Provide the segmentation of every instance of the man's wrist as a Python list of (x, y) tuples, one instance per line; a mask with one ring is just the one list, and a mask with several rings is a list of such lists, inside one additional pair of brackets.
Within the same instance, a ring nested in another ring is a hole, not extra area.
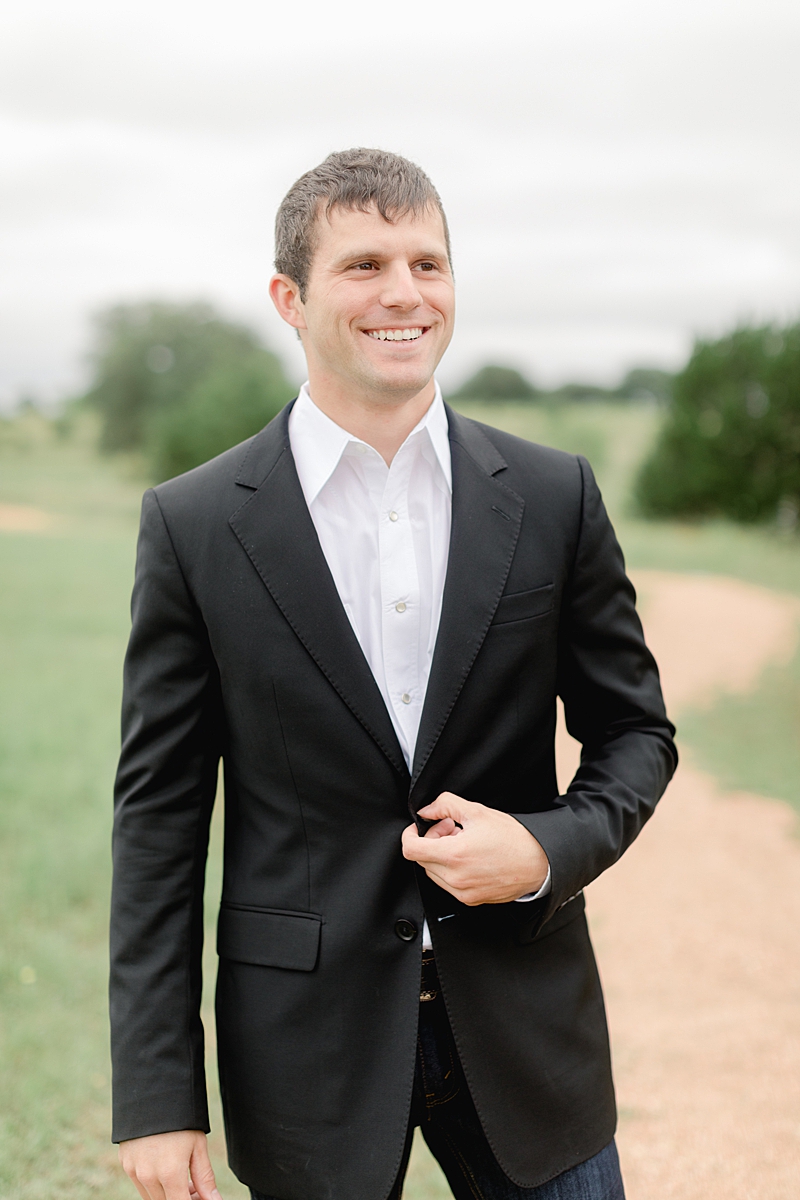
[(545, 897), (551, 891), (552, 885), (552, 873), (549, 864), (546, 877), (538, 891), (529, 893), (517, 898), (515, 902), (521, 903), (525, 903)]

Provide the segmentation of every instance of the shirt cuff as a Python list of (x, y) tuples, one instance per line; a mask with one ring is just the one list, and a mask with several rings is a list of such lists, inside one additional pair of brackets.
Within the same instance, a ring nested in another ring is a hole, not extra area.
[(548, 871), (544, 882), (539, 890), (535, 893), (529, 893), (517, 898), (515, 902), (529, 902), (547, 896), (551, 890), (551, 869), (548, 865)]

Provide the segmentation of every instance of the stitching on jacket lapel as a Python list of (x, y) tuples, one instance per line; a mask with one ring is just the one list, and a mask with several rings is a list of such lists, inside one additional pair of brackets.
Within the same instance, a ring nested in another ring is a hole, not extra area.
[(412, 792), (431, 756), (479, 652), (504, 589), (521, 528), (524, 500), (493, 475), (506, 468), (506, 462), (478, 426), (448, 409), (453, 469), (453, 513), (450, 548), (440, 623), (413, 764)]
[(388, 711), (341, 602), (304, 499), (285, 432), (288, 409), (251, 444), (236, 481), (255, 490), (228, 521), (280, 611), (338, 694), (398, 771), (406, 775), (407, 769)]

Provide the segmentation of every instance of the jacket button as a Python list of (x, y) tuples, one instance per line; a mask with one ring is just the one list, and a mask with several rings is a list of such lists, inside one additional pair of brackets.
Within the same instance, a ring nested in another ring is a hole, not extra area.
[(411, 942), (415, 940), (418, 934), (417, 926), (411, 921), (405, 918), (401, 918), (396, 921), (394, 928), (397, 937), (404, 942)]

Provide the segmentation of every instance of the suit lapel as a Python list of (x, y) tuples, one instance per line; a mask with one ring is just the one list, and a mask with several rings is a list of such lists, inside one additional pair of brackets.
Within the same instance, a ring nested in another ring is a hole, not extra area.
[(401, 774), (407, 770), (397, 737), (379, 689), (344, 610), (320, 544), (301, 489), (288, 441), (288, 407), (252, 441), (235, 482), (253, 493), (231, 517), (229, 523), (277, 605), (311, 656), (350, 709)]
[(524, 500), (494, 476), (506, 469), (506, 462), (476, 424), (448, 409), (453, 478), (452, 523), (448, 563), (439, 628), (413, 764), (412, 791), (433, 750), (465, 682), (486, 635), (503, 590), (509, 572), (521, 526)]

